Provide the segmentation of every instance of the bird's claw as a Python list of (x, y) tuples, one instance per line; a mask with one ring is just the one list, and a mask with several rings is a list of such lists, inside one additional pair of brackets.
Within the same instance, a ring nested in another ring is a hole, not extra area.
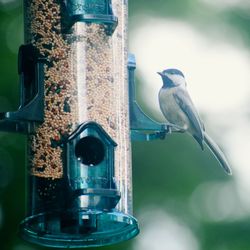
[(170, 134), (173, 132), (178, 132), (182, 133), (186, 131), (184, 128), (176, 125), (174, 124), (168, 123), (165, 125), (165, 129), (169, 135)]

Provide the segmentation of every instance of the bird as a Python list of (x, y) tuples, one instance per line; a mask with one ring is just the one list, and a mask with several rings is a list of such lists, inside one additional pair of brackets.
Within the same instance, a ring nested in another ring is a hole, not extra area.
[(187, 84), (184, 75), (179, 69), (170, 68), (157, 73), (161, 76), (163, 84), (159, 92), (158, 97), (160, 109), (164, 116), (171, 130), (171, 127), (180, 132), (186, 132), (192, 136), (197, 141), (203, 151), (204, 149), (204, 143), (208, 147), (215, 157), (219, 162), (221, 166), (227, 174), (231, 175), (232, 171), (226, 157), (222, 151), (213, 139), (209, 136), (205, 130), (204, 124), (201, 120), (193, 102), (187, 90)]

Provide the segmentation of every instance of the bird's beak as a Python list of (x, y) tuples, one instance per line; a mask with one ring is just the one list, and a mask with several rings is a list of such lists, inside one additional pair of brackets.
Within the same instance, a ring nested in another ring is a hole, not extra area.
[(162, 72), (157, 72), (161, 77), (163, 75)]

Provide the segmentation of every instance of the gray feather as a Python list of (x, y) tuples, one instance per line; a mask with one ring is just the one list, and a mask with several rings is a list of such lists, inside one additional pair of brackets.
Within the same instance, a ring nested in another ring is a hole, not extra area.
[(232, 173), (232, 171), (223, 152), (222, 151), (219, 147), (208, 134), (204, 132), (204, 139), (206, 144), (211, 151), (217, 159), (222, 167), (225, 171), (227, 174), (231, 175)]
[(199, 118), (198, 113), (195, 108), (190, 97), (186, 91), (180, 88), (173, 94), (173, 95), (176, 101), (180, 107), (183, 112), (185, 113), (188, 118), (191, 125), (191, 126), (188, 130), (194, 137), (200, 145), (203, 150), (203, 138), (204, 140), (203, 131), (203, 126)]

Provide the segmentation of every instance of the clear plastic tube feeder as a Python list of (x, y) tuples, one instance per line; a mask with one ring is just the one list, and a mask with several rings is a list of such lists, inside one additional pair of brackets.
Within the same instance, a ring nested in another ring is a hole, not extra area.
[(132, 215), (132, 189), (130, 136), (127, 57), (127, 1), (120, 0), (73, 0), (57, 1), (53, 0), (24, 0), (25, 44), (21, 46), (19, 51), (20, 107), (16, 112), (0, 113), (0, 130), (24, 133), (28, 134), (27, 149), (28, 197), (27, 216), (21, 224), (21, 236), (26, 240), (41, 245), (66, 248), (100, 246), (121, 242), (137, 235), (139, 230), (136, 219)]

